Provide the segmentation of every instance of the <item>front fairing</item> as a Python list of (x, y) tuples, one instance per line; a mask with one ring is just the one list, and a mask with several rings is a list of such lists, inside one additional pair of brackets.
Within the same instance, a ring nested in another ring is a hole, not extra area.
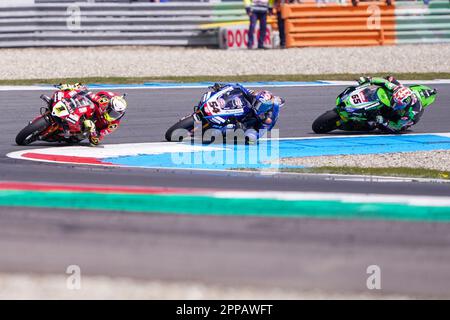
[(248, 115), (248, 113), (252, 111), (250, 103), (245, 98), (240, 90), (229, 85), (218, 92), (209, 92), (205, 93), (195, 111), (202, 114), (203, 118), (209, 121), (215, 122), (214, 118), (226, 120), (232, 118), (237, 120), (241, 120)]
[(52, 116), (57, 117), (62, 119), (66, 118), (69, 114), (73, 113), (76, 109), (84, 107), (88, 107), (92, 105), (92, 102), (89, 97), (89, 92), (83, 91), (77, 92), (73, 91), (72, 93), (66, 94), (63, 92), (58, 92), (54, 94), (52, 110)]
[(377, 86), (367, 85), (356, 87), (349, 87), (340, 95), (338, 97), (336, 101), (336, 109), (343, 121), (347, 121), (351, 120), (356, 121), (366, 121), (371, 114), (379, 109), (384, 105), (389, 103), (389, 98), (385, 90)]

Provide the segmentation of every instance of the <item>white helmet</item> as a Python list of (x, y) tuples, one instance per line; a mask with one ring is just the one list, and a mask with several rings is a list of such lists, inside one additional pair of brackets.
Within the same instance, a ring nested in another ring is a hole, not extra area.
[(121, 96), (116, 96), (112, 97), (105, 111), (105, 112), (104, 116), (106, 120), (110, 122), (112, 121), (119, 120), (125, 113), (127, 107), (127, 103), (123, 97)]

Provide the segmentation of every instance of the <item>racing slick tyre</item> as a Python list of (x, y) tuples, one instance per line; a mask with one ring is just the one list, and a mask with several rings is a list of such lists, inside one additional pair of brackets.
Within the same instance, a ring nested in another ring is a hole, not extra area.
[(331, 110), (326, 112), (320, 116), (314, 121), (312, 125), (312, 129), (315, 133), (320, 134), (327, 133), (334, 130), (338, 128), (338, 121), (340, 120), (340, 116), (338, 114), (335, 110)]
[(38, 137), (40, 133), (46, 129), (49, 125), (45, 117), (40, 117), (29, 124), (18, 133), (15, 140), (18, 145), (27, 145), (37, 140)]
[(190, 134), (194, 129), (194, 123), (195, 123), (193, 115), (192, 115), (180, 120), (168, 129), (165, 134), (165, 139), (168, 141), (181, 141), (185, 138), (189, 136), (190, 136)]

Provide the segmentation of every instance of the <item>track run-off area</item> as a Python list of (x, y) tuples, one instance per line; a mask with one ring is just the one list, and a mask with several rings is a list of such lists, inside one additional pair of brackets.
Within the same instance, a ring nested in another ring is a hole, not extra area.
[[(311, 123), (321, 113), (332, 108), (336, 97), (348, 83), (266, 84), (268, 89), (287, 99), (278, 123), (280, 139), (274, 149), (270, 140), (264, 141), (269, 151), (249, 162), (252, 147), (231, 147), (220, 145), (196, 145), (163, 142), (164, 131), (182, 116), (191, 112), (208, 84), (197, 84), (175, 89), (171, 85), (142, 87), (115, 86), (110, 90), (127, 93), (129, 110), (118, 131), (107, 137), (101, 147), (51, 145), (39, 142), (26, 147), (15, 146), (14, 138), (18, 131), (39, 112), (41, 93), (50, 94), (49, 88), (3, 88), (0, 92), (2, 104), (0, 159), (0, 251), (0, 272), (64, 273), (66, 265), (79, 264), (87, 274), (167, 281), (195, 281), (208, 284), (280, 288), (303, 291), (367, 293), (366, 282), (368, 265), (379, 265), (383, 275), (383, 290), (372, 294), (400, 294), (410, 296), (450, 296), (448, 265), (450, 261), (450, 183), (416, 182), (405, 179), (374, 179), (363, 177), (354, 180), (343, 176), (286, 174), (270, 171), (277, 158), (346, 154), (366, 154), (396, 152), (450, 150), (450, 85), (441, 81), (430, 84), (438, 90), (437, 102), (430, 107), (410, 133), (398, 136), (356, 135), (340, 132), (318, 137), (311, 131)], [(229, 152), (243, 152), (244, 162), (219, 165)], [(205, 154), (211, 162), (204, 165)]]

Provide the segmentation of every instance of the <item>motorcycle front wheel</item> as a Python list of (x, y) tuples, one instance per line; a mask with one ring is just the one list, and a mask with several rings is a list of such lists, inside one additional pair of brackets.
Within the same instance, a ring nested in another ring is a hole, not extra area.
[(320, 134), (327, 133), (334, 130), (338, 128), (338, 124), (340, 119), (340, 117), (337, 112), (333, 109), (324, 113), (315, 120), (312, 125), (312, 129), (315, 133)]
[(195, 121), (193, 115), (191, 115), (187, 117), (182, 119), (176, 123), (167, 130), (165, 134), (165, 139), (170, 142), (171, 141), (182, 141), (182, 140), (190, 135), (194, 129), (194, 125)]
[(18, 145), (27, 145), (37, 140), (39, 136), (40, 133), (46, 129), (49, 125), (49, 124), (45, 118), (46, 117), (40, 117), (29, 124), (18, 133), (15, 140)]

